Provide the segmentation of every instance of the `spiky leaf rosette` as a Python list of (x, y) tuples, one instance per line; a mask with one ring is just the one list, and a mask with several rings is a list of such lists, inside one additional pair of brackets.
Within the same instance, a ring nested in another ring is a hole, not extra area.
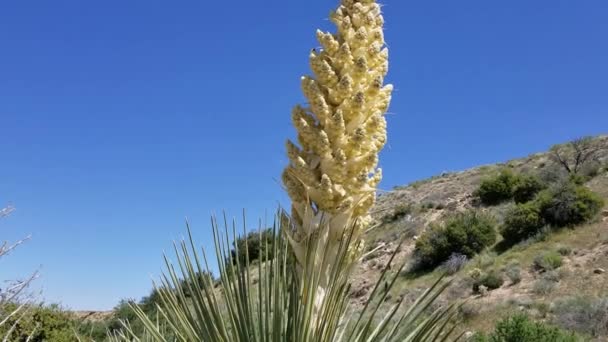
[(331, 15), (331, 20), (337, 27), (337, 34), (317, 31), (317, 38), (323, 48), (310, 52), (310, 66), (315, 76), (302, 76), (302, 89), (307, 101), (307, 106), (296, 106), (293, 110), (292, 119), (298, 134), (298, 144), (287, 141), (289, 164), (283, 172), (283, 182), (292, 201), (291, 219), (293, 227), (290, 233), (290, 239), (300, 263), (304, 262), (305, 243), (311, 238), (327, 240), (327, 248), (335, 247), (343, 237), (346, 227), (356, 226), (353, 242), (357, 244), (360, 231), (370, 222), (369, 211), (375, 201), (375, 190), (381, 178), (381, 170), (377, 168), (379, 152), (386, 142), (386, 122), (384, 116), (390, 101), (392, 86), (383, 84), (388, 68), (388, 54), (383, 35), (383, 18), (379, 5), (373, 0), (342, 0), (341, 5)]

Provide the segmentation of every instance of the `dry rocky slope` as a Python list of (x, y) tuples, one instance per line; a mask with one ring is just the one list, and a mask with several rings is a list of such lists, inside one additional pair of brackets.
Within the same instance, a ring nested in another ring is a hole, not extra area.
[[(525, 311), (541, 319), (549, 320), (549, 309), (558, 299), (575, 295), (608, 298), (608, 260), (608, 209), (604, 208), (595, 221), (572, 230), (568, 229), (552, 234), (544, 241), (519, 245), (501, 253), (488, 250), (468, 262), (463, 269), (452, 276), (453, 282), (442, 298), (444, 302), (466, 299), (467, 303), (464, 309), (466, 318), (465, 327), (470, 330), (489, 330), (496, 320), (512, 311)], [(500, 164), (480, 166), (464, 171), (446, 173), (401, 187), (380, 195), (373, 211), (373, 216), (377, 225), (367, 236), (367, 249), (371, 250), (355, 273), (351, 294), (354, 305), (362, 305), (397, 245), (402, 236), (408, 237), (398, 252), (395, 265), (410, 261), (416, 238), (432, 223), (440, 222), (448, 215), (469, 209), (474, 209), (490, 213), (500, 222), (506, 211), (515, 204), (509, 203), (488, 207), (480, 205), (473, 194), (484, 177), (494, 174), (502, 168), (511, 168), (515, 173), (538, 174), (553, 172), (560, 167), (550, 159), (548, 151)], [(466, 274), (473, 268), (505, 270), (506, 265), (518, 263), (521, 268), (521, 282), (512, 285), (507, 277), (503, 286), (483, 296), (473, 294), (470, 277)], [(541, 274), (532, 268), (533, 258), (544, 251), (558, 249), (561, 245), (572, 249), (572, 253), (564, 258), (564, 264), (560, 269), (560, 278), (550, 292), (541, 294), (537, 287)], [(406, 303), (412, 300), (436, 279), (441, 271), (437, 270), (428, 274), (414, 275), (403, 272), (398, 284), (389, 297), (395, 301), (406, 295)], [(604, 148), (599, 157), (603, 170), (585, 185), (608, 201), (608, 172), (605, 167), (608, 163), (608, 136), (600, 136), (595, 139)]]

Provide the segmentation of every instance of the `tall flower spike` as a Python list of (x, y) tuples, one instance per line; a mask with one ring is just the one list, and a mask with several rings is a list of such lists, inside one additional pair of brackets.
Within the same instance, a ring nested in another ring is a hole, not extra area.
[(292, 217), (293, 231), (288, 232), (290, 242), (296, 253), (299, 265), (325, 273), (334, 258), (313, 258), (313, 265), (308, 265), (310, 258), (304, 260), (305, 250), (311, 239), (322, 241), (321, 248), (328, 255), (335, 255), (341, 240), (348, 229), (355, 227), (352, 256), (354, 261), (358, 254), (355, 244), (359, 241), (360, 234), (370, 221), (369, 210), (374, 205), (376, 187), (382, 176), (377, 168), (378, 154), (386, 140), (386, 125), (384, 115), (390, 101), (392, 86), (383, 84), (388, 68), (388, 51), (385, 46), (382, 26), (384, 22), (379, 5), (373, 0), (342, 0), (340, 5), (329, 17), (337, 27), (337, 34), (317, 31), (316, 35), (322, 48), (310, 53), (310, 66), (314, 76), (303, 76), (301, 82), (302, 90), (309, 104), (305, 107), (297, 106), (294, 110), (294, 124), (298, 133), (299, 147), (290, 141), (288, 145), (289, 164), (285, 169), (283, 179), (293, 204)]

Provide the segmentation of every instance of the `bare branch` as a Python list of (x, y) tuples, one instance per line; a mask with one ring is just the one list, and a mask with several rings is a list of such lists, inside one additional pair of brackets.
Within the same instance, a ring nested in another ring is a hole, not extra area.
[(570, 174), (578, 174), (585, 165), (592, 161), (599, 161), (598, 157), (601, 151), (605, 148), (599, 144), (591, 137), (581, 137), (562, 145), (557, 145), (551, 148), (550, 158), (555, 162), (563, 167)]
[(28, 236), (20, 240), (19, 240), (11, 245), (9, 245), (7, 241), (3, 242), (3, 243), (0, 247), (0, 257), (4, 256), (8, 254), (14, 250), (17, 247), (30, 239), (31, 239), (31, 235), (28, 235)]
[(15, 209), (13, 206), (10, 205), (4, 208), (0, 209), (0, 218), (6, 217), (7, 216), (11, 214)]

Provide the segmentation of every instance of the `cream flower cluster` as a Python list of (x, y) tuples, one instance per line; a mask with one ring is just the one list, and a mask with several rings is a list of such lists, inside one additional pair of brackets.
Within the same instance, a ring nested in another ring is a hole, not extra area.
[(330, 16), (339, 31), (335, 34), (317, 31), (317, 36), (322, 48), (313, 50), (310, 55), (310, 65), (315, 77), (305, 76), (301, 79), (302, 90), (307, 100), (306, 106), (296, 106), (292, 113), (292, 119), (298, 134), (298, 145), (288, 140), (287, 147), (289, 163), (281, 177), (292, 201), (291, 221), (295, 228), (290, 233), (290, 239), (299, 260), (302, 261), (302, 247), (297, 245), (312, 235), (324, 234), (328, 245), (340, 240), (345, 229), (356, 223), (357, 234), (369, 221), (369, 210), (375, 202), (375, 190), (381, 179), (381, 169), (377, 168), (379, 152), (386, 142), (386, 123), (384, 115), (389, 105), (392, 89), (392, 85), (384, 85), (384, 78), (388, 70), (388, 50), (385, 46), (383, 31), (384, 20), (379, 5), (373, 0), (342, 0), (340, 6)]

